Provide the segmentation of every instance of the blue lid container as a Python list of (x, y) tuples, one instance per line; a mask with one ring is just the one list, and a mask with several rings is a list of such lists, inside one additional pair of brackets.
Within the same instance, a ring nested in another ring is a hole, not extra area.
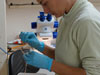
[(32, 22), (31, 24), (31, 28), (34, 29), (38, 28), (37, 27), (37, 22)]
[(58, 21), (55, 21), (54, 24), (54, 28), (58, 28), (59, 24)]
[(53, 39), (57, 38), (58, 32), (53, 32)]
[(52, 15), (49, 13), (48, 12), (47, 19), (49, 21), (53, 20), (52, 19)]

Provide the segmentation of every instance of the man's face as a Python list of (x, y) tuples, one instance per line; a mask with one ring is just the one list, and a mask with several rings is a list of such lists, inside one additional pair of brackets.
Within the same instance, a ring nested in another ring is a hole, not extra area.
[(55, 17), (59, 17), (62, 16), (65, 12), (65, 8), (63, 4), (65, 2), (61, 2), (64, 0), (37, 0), (42, 6), (44, 10), (45, 13), (52, 13), (50, 14), (57, 16)]

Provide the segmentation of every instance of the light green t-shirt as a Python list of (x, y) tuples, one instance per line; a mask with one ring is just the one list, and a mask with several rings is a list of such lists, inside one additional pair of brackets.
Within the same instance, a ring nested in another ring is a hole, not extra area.
[(77, 0), (77, 1), (72, 8), (68, 14), (64, 14), (63, 18), (61, 20), (58, 30), (58, 35), (56, 44), (55, 57), (56, 61), (57, 61), (70, 66), (84, 68), (86, 71), (87, 75), (100, 75), (100, 14), (94, 7), (91, 3), (86, 0)]

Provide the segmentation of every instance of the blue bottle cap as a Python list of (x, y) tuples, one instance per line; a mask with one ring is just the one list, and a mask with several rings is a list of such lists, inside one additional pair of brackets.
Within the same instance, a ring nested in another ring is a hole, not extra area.
[(44, 12), (40, 12), (40, 16), (44, 16)]
[(45, 20), (45, 16), (40, 16), (40, 21), (44, 22)]
[(55, 21), (54, 24), (54, 28), (58, 28), (59, 24), (58, 21)]
[(36, 17), (39, 18), (40, 18), (40, 16)]
[(31, 25), (32, 30), (33, 29), (37, 28), (37, 22), (32, 22)]
[(53, 20), (52, 19), (52, 15), (49, 13), (48, 12), (47, 19), (49, 21)]
[(53, 37), (54, 39), (57, 38), (58, 32), (53, 32)]

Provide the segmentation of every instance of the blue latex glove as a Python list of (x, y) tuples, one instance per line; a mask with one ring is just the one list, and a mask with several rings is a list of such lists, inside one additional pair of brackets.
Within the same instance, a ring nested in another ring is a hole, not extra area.
[(25, 43), (28, 43), (31, 47), (35, 48), (40, 51), (42, 52), (44, 49), (44, 43), (39, 41), (36, 36), (33, 32), (21, 32), (19, 36), (21, 40)]
[(53, 59), (50, 58), (42, 54), (40, 54), (34, 51), (31, 51), (23, 55), (24, 56), (24, 60), (25, 60), (27, 64), (40, 68), (46, 69), (50, 71), (51, 71), (51, 67), (52, 65)]

